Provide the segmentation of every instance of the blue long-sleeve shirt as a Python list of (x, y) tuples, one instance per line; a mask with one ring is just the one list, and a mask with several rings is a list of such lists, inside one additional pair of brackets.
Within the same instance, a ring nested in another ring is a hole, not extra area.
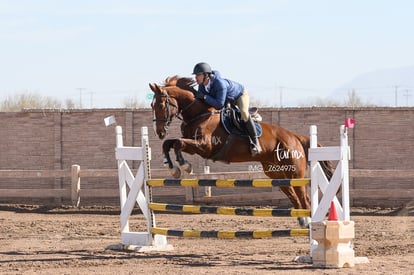
[(206, 95), (205, 101), (210, 105), (218, 109), (222, 109), (227, 101), (232, 102), (237, 99), (242, 95), (244, 91), (244, 86), (234, 81), (222, 78), (220, 72), (213, 70), (210, 79), (210, 90), (207, 92), (204, 85), (199, 85), (198, 90), (202, 92)]

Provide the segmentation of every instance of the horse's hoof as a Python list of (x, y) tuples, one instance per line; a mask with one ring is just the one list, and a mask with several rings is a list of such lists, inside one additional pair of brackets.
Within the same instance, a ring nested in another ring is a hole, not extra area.
[(186, 163), (182, 165), (181, 168), (183, 170), (188, 173), (192, 173), (193, 172), (192, 165), (188, 162), (184, 162)]
[(298, 217), (298, 222), (302, 229), (303, 228), (309, 228), (310, 223), (311, 221), (310, 217)]
[(174, 167), (170, 169), (170, 171), (171, 175), (175, 178), (180, 178), (181, 176), (181, 171), (178, 167), (174, 166)]

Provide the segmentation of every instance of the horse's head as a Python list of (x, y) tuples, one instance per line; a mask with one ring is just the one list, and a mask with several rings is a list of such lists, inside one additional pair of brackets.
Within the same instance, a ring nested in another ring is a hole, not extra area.
[(154, 97), (151, 105), (153, 112), (154, 130), (161, 140), (167, 136), (168, 128), (174, 116), (177, 117), (185, 123), (192, 120), (200, 114), (200, 112), (206, 112), (208, 107), (204, 102), (205, 101), (196, 100), (194, 95), (197, 91), (193, 88), (197, 83), (191, 78), (172, 76), (174, 77), (169, 77), (165, 80), (163, 85), (149, 84), (150, 88), (154, 93)]
[(179, 111), (179, 107), (176, 98), (170, 96), (166, 87), (162, 87), (154, 83), (153, 84), (149, 84), (151, 90), (155, 93), (151, 105), (153, 112), (154, 131), (158, 136), (161, 139), (165, 138), (168, 132), (168, 128), (171, 122), (173, 117), (176, 116)]

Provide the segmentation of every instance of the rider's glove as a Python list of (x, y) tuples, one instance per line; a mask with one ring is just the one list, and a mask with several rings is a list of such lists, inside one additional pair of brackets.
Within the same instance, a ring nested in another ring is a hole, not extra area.
[(205, 99), (205, 94), (201, 91), (197, 91), (195, 95), (196, 98), (199, 99)]

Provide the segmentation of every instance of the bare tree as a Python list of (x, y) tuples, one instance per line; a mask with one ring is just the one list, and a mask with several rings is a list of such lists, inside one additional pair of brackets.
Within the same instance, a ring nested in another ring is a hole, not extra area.
[(349, 92), (348, 93), (348, 98), (346, 102), (345, 100), (345, 106), (354, 107), (362, 107), (373, 106), (375, 105), (368, 102), (363, 102), (361, 98), (356, 95), (355, 89), (353, 89)]
[(62, 105), (59, 101), (50, 97), (43, 97), (37, 94), (33, 93), (25, 93), (23, 94), (17, 94), (13, 96), (8, 97), (0, 103), (0, 111), (20, 111), (23, 109), (61, 109)]
[(70, 99), (66, 99), (65, 101), (65, 105), (66, 109), (73, 109), (77, 108), (77, 105), (74, 100)]
[(143, 108), (148, 108), (150, 107), (148, 103), (143, 100), (139, 101), (138, 100), (136, 97), (130, 97), (123, 100), (123, 106), (126, 108), (138, 109)]
[(346, 100), (342, 102), (331, 98), (319, 98), (302, 103), (299, 104), (300, 107), (361, 107), (376, 106), (368, 101), (364, 102), (357, 94), (353, 88), (348, 94), (348, 96)]

